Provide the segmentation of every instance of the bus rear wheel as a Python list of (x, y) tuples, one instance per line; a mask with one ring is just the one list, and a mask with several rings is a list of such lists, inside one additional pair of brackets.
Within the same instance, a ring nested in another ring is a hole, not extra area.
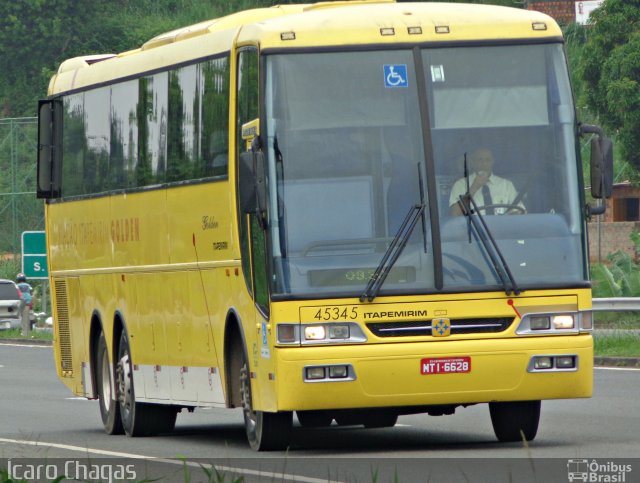
[(124, 432), (120, 415), (120, 407), (116, 400), (115, 395), (114, 385), (112, 380), (108, 352), (104, 333), (101, 332), (96, 344), (96, 374), (96, 383), (101, 417), (106, 434), (121, 434)]
[(251, 448), (255, 451), (266, 451), (283, 450), (287, 448), (292, 424), (292, 412), (282, 412), (272, 413), (253, 410), (249, 369), (245, 358), (240, 373), (240, 384), (243, 412), (247, 437)]
[(533, 440), (537, 433), (539, 423), (541, 406), (541, 401), (497, 402), (489, 403), (490, 414), (493, 427), (497, 439), (501, 442), (515, 442), (524, 440), (529, 441)]
[(127, 334), (124, 330), (121, 335), (118, 354), (117, 372), (118, 392), (118, 398), (122, 423), (125, 433), (130, 436), (148, 436), (166, 432), (170, 432), (174, 429), (177, 416), (177, 408), (170, 406), (135, 402), (135, 391), (132, 373), (133, 364), (132, 364)]

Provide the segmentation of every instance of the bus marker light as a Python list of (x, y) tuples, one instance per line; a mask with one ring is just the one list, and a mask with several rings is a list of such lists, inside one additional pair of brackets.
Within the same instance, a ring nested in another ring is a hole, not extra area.
[(313, 380), (320, 379), (324, 379), (325, 377), (325, 368), (323, 367), (309, 367), (307, 368), (306, 369), (306, 379)]
[(326, 338), (326, 331), (324, 326), (308, 326), (304, 328), (305, 340), (321, 340)]
[(435, 33), (438, 34), (446, 34), (450, 33), (450, 29), (449, 26), (443, 25), (439, 26), (435, 26)]
[(380, 29), (380, 34), (383, 36), (390, 36), (395, 35), (395, 31), (394, 28), (389, 28), (391, 27), (383, 28), (385, 27), (381, 28)]
[(534, 367), (539, 370), (542, 369), (552, 369), (553, 367), (553, 358), (548, 356), (540, 356), (535, 359)]
[(281, 36), (281, 40), (285, 41), (290, 40), (295, 40), (296, 38), (295, 32), (282, 32), (280, 36)]
[(553, 317), (552, 318), (552, 322), (555, 329), (574, 329), (574, 319), (572, 315), (558, 315)]
[(418, 26), (414, 27), (408, 27), (408, 34), (411, 35), (418, 35), (422, 34), (422, 28)]
[(532, 29), (536, 31), (543, 31), (547, 30), (547, 26), (546, 23), (542, 22), (533, 22), (532, 25)]

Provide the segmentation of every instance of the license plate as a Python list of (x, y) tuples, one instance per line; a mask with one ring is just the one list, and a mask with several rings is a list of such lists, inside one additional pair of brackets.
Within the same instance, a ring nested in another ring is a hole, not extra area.
[(451, 358), (447, 357), (441, 358), (423, 358), (420, 362), (420, 370), (422, 375), (424, 375), (458, 373), (467, 373), (471, 371), (471, 358), (468, 356), (463, 356), (459, 357), (455, 357)]

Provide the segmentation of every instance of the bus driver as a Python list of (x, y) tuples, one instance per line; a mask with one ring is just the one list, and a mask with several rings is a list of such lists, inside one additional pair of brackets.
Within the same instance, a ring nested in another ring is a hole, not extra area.
[[(471, 154), (471, 165), (472, 173), (469, 177), (469, 191), (474, 201), (485, 215), (523, 213), (527, 211), (524, 206), (517, 198), (517, 192), (512, 182), (506, 179), (493, 174), (492, 170), (494, 163), (493, 153), (488, 148), (478, 148)], [(461, 196), (467, 192), (467, 180), (463, 177), (454, 183), (450, 192), (449, 205), (450, 214), (457, 217), (463, 213), (459, 201)]]

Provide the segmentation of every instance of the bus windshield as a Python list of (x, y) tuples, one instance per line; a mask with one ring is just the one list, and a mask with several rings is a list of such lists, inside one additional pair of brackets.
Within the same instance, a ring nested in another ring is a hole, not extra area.
[[(445, 292), (504, 290), (500, 273), (468, 217), (480, 214), (520, 289), (579, 285), (587, 279), (574, 112), (564, 54), (560, 43), (530, 45), (473, 46), (402, 50), (323, 52), (268, 55), (266, 65), (266, 145), (268, 164), (268, 220), (273, 297), (360, 296), (412, 207), (426, 205), (406, 245), (396, 257), (379, 295)], [(477, 209), (463, 217), (464, 198), (473, 200)]]

